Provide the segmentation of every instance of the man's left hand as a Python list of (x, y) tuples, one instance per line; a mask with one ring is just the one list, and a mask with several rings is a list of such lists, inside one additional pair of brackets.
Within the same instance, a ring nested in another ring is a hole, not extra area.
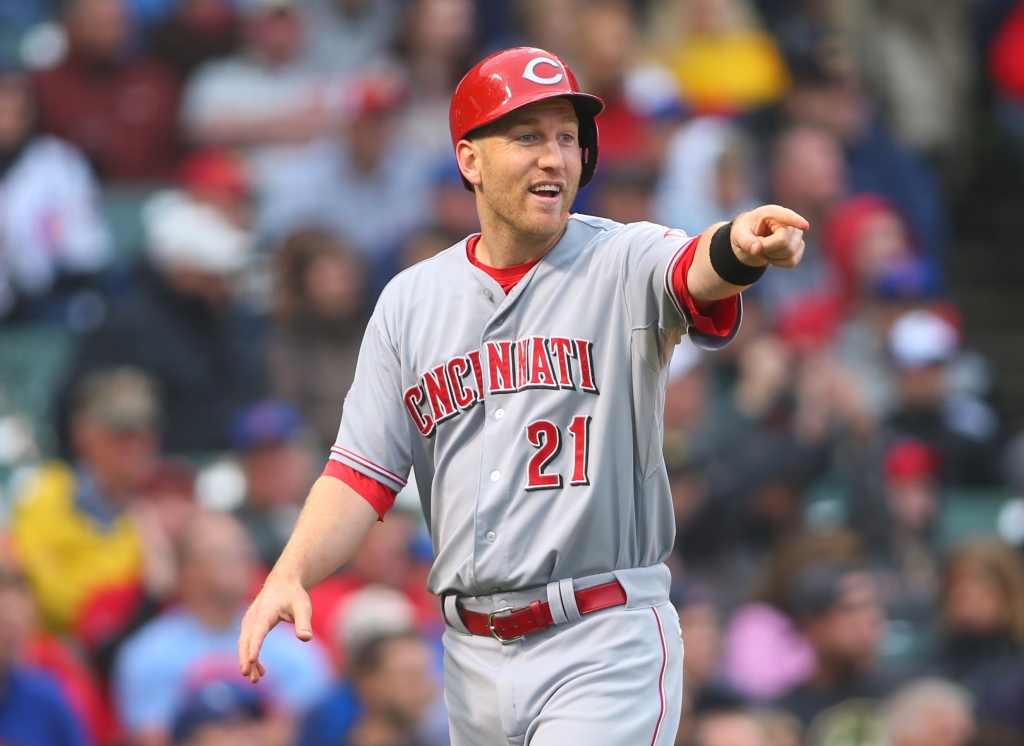
[(795, 267), (801, 260), (804, 250), (803, 232), (809, 228), (808, 221), (792, 210), (776, 205), (765, 205), (737, 216), (733, 221), (730, 237), (733, 249), (740, 261), (750, 266), (762, 266), (766, 264), (786, 268)]

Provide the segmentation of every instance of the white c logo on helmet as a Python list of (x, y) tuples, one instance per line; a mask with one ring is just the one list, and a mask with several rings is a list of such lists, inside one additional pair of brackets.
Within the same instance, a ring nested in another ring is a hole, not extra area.
[(531, 60), (526, 67), (522, 77), (533, 82), (544, 85), (553, 85), (559, 83), (564, 77), (562, 71), (551, 77), (540, 77), (535, 71), (536, 66), (543, 63), (560, 70), (561, 66), (555, 61), (546, 57), (538, 57)]

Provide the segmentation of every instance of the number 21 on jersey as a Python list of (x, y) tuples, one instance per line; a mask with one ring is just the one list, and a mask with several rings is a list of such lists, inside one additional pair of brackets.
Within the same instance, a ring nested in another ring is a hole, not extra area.
[[(525, 489), (529, 491), (549, 489), (561, 489), (563, 485), (563, 475), (559, 472), (544, 473), (562, 451), (562, 433), (557, 425), (547, 420), (537, 420), (526, 427), (526, 437), (529, 444), (538, 451), (529, 460), (527, 483)], [(590, 427), (592, 418), (588, 416), (575, 416), (566, 429), (572, 439), (572, 473), (569, 484), (573, 486), (582, 486), (590, 484), (588, 472)]]

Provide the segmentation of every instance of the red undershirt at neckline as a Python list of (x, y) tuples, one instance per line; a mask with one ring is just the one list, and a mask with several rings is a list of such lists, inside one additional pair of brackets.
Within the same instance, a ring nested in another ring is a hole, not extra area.
[(501, 286), (504, 293), (508, 294), (523, 277), (538, 263), (540, 259), (504, 268), (496, 268), (481, 263), (476, 257), (475, 252), (476, 246), (480, 238), (480, 233), (468, 238), (467, 245), (467, 255), (470, 263), (484, 271)]

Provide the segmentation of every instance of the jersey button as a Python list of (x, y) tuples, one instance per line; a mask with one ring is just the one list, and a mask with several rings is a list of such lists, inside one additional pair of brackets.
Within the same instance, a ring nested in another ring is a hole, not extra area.
[(495, 470), (490, 475), (490, 477), (492, 481), (496, 481), (500, 478), (500, 474), (499, 471)]
[(493, 296), (493, 292), (489, 289), (485, 289), (484, 288), (483, 293), (486, 298), (491, 299)]
[(487, 532), (486, 537), (489, 542), (494, 542), (496, 539), (496, 533), (492, 531), (488, 531), (490, 532)]
[(500, 408), (495, 411), (494, 417), (499, 420), (503, 418), (504, 414), (504, 410)]

